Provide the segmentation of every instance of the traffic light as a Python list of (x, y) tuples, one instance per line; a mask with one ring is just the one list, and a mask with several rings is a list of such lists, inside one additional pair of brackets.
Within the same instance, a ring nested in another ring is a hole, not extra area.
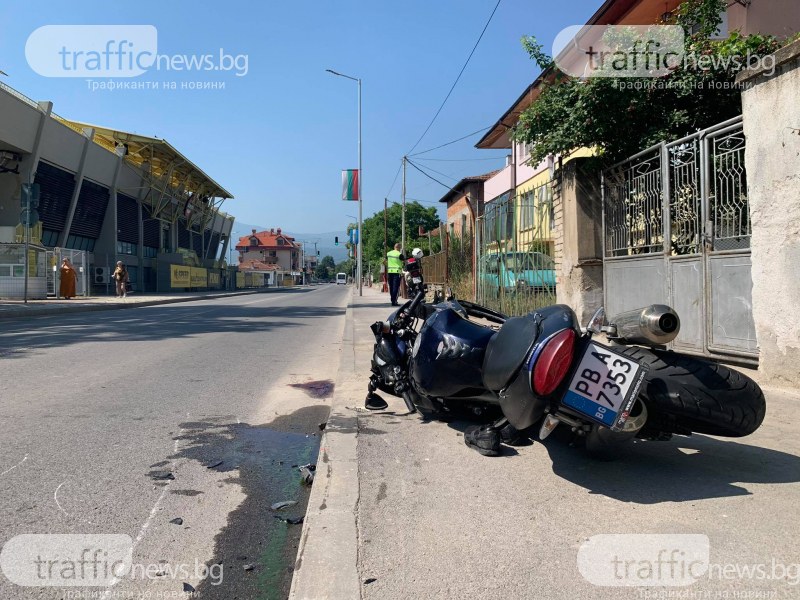
[(338, 246), (339, 244), (339, 239), (337, 235), (335, 238), (335, 246)]
[(320, 254), (320, 252), (318, 249), (317, 251), (317, 255), (319, 258)]

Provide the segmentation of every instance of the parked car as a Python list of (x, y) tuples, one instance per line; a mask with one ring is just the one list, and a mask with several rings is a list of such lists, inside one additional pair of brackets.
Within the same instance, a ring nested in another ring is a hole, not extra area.
[(501, 288), (506, 292), (523, 289), (537, 291), (554, 291), (556, 283), (554, 260), (549, 256), (540, 252), (507, 252), (505, 253), (491, 253), (482, 257), (481, 274), (481, 282), (487, 291), (496, 290), (498, 294)]

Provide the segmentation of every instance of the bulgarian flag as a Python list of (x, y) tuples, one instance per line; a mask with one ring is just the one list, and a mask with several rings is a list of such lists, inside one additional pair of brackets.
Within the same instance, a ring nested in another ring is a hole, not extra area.
[(359, 173), (358, 169), (342, 170), (342, 200), (349, 201), (359, 201)]

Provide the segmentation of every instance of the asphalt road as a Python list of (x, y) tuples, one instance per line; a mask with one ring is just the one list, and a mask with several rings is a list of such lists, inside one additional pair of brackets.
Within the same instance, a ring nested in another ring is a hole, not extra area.
[[(299, 504), (274, 514), (289, 517), (303, 515), (307, 498), (295, 465), (315, 460), (319, 442), (317, 425), (326, 419), (339, 360), (345, 311), (351, 289), (328, 285), (288, 291), (107, 312), (83, 313), (0, 322), (0, 544), (20, 534), (124, 534), (133, 538), (133, 564), (156, 565), (153, 577), (123, 577), (104, 589), (108, 598), (162, 597), (194, 586), (207, 598), (285, 598), (300, 527), (274, 519), (268, 505), (279, 500), (299, 500)], [(0, 575), (0, 598), (52, 598), (87, 597), (48, 587), (17, 587)], [(218, 587), (197, 575), (213, 565)]]

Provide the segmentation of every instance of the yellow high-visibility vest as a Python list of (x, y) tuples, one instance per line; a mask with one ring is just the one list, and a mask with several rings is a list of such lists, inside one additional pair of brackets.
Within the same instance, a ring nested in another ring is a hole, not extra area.
[(393, 273), (398, 274), (402, 272), (402, 268), (403, 264), (401, 258), (401, 252), (397, 250), (392, 250), (387, 253), (387, 269), (388, 273), (392, 274)]

